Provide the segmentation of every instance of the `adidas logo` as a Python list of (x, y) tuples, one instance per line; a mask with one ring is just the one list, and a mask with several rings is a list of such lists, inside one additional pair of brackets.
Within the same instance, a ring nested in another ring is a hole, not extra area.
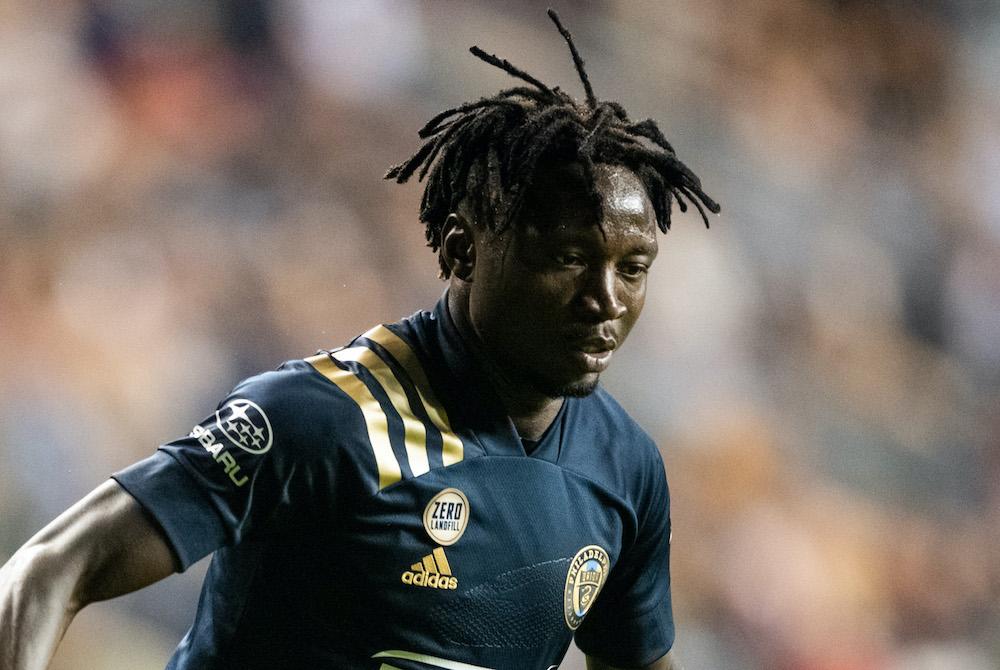
[(421, 562), (411, 565), (409, 570), (402, 573), (401, 580), (404, 584), (409, 585), (447, 590), (453, 590), (457, 588), (458, 580), (452, 573), (450, 565), (442, 547), (436, 547), (432, 553), (423, 557)]

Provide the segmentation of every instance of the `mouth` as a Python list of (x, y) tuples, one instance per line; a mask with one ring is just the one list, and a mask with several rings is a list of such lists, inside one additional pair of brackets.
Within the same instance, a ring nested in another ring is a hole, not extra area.
[(572, 356), (577, 363), (589, 373), (600, 373), (607, 369), (613, 352), (617, 346), (616, 340), (610, 337), (594, 336), (571, 341)]

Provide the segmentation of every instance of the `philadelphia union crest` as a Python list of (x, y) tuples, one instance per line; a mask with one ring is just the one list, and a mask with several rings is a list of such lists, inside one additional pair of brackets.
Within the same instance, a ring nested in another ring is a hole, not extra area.
[(609, 556), (604, 549), (596, 545), (589, 545), (579, 550), (571, 561), (564, 590), (564, 614), (566, 623), (571, 630), (576, 630), (581, 624), (584, 617), (590, 609), (607, 579), (609, 572)]

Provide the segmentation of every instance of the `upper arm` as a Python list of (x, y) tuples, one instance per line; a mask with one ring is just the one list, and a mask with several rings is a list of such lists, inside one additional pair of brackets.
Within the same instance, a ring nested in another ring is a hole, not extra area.
[(276, 371), (257, 375), (241, 382), (188, 435), (161, 445), (153, 455), (111, 476), (140, 503), (161, 529), (182, 570), (221, 547), (238, 545), (246, 538), (270, 533), (293, 514), (300, 518), (323, 509), (334, 494), (339, 450), (331, 448), (332, 436), (336, 435), (338, 413), (331, 410), (330, 383), (305, 362), (293, 361)]
[(175, 558), (161, 531), (130, 495), (113, 480), (109, 480), (64, 512), (29, 541), (22, 550), (27, 555), (36, 557), (41, 571), (51, 574), (52, 580), (67, 579), (72, 581), (70, 607), (75, 611), (89, 603), (114, 597), (137, 590), (172, 574), (176, 569)]

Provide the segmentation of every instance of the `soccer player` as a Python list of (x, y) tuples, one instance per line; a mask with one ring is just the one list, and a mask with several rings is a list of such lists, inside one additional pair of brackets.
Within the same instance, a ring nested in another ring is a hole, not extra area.
[(620, 104), (596, 100), (570, 35), (550, 13), (570, 48), (587, 96), (581, 104), (504, 61), (473, 47), (474, 54), (526, 84), (438, 114), (419, 132), (425, 142), (413, 157), (387, 172), (396, 181), (427, 177), (420, 217), (449, 288), (435, 307), (393, 324), (376, 326), (343, 346), (242, 381), (189, 436), (164, 445), (152, 456), (116, 474), (31, 539), (0, 572), (0, 670), (43, 669), (74, 614), (87, 604), (141, 588), (214, 553), (193, 624), (168, 665), (176, 669), (335, 668), (386, 670), (550, 670), (560, 663), (573, 636), (593, 669), (676, 668), (669, 578), (670, 522), (667, 484), (658, 448), (597, 382), (643, 310), (647, 274), (657, 253), (657, 229), (667, 231), (673, 201), (719, 211), (652, 121), (632, 122)]

